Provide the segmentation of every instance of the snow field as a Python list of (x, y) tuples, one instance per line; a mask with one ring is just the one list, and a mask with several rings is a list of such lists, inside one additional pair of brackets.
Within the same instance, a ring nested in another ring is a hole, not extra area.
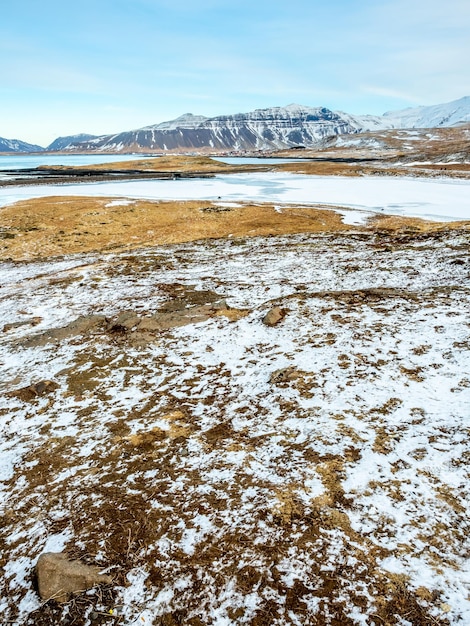
[[(456, 624), (470, 621), (468, 550), (468, 410), (470, 398), (468, 235), (447, 233), (434, 236), (380, 238), (374, 235), (300, 236), (202, 242), (142, 250), (131, 254), (77, 256), (51, 263), (3, 264), (0, 315), (8, 324), (39, 315), (39, 325), (14, 327), (0, 338), (3, 395), (0, 399), (1, 502), (5, 522), (0, 532), (4, 567), (0, 611), (6, 618), (27, 624), (45, 613), (28, 579), (36, 559), (45, 549), (66, 549), (78, 557), (92, 560), (117, 577), (113, 606), (91, 595), (82, 615), (85, 624), (92, 624), (92, 611), (118, 607), (125, 623), (158, 623), (158, 617), (214, 625), (246, 624), (371, 623), (375, 616), (405, 626), (410, 610), (429, 623)], [(99, 332), (30, 348), (27, 339), (90, 313), (112, 316), (124, 309), (149, 314), (169, 299), (165, 287), (177, 284), (216, 291), (233, 306), (250, 312), (234, 323), (220, 317), (160, 333), (139, 347), (130, 341), (132, 333), (112, 336)], [(50, 395), (28, 402), (4, 394), (44, 378), (56, 380), (60, 387)], [(275, 304), (288, 312), (280, 324), (270, 329), (261, 322), (264, 315)], [(271, 383), (273, 371), (296, 367), (297, 378)], [(409, 602), (401, 614), (397, 596)]]

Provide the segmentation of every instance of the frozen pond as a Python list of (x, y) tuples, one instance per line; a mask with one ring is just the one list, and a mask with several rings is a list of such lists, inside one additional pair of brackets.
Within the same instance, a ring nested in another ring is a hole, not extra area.
[(120, 197), (156, 200), (198, 200), (268, 202), (278, 204), (294, 204), (339, 206), (358, 211), (414, 216), (443, 221), (465, 219), (470, 219), (470, 181), (450, 179), (421, 179), (409, 177), (328, 177), (269, 172), (228, 175), (222, 175), (204, 179), (119, 181), (113, 182), (15, 187), (0, 188), (0, 206), (30, 198), (53, 196), (79, 196)]

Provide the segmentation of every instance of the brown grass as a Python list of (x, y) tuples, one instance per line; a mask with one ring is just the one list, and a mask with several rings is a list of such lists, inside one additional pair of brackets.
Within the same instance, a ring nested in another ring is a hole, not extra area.
[(257, 206), (248, 204), (219, 212), (206, 209), (215, 207), (211, 203), (195, 201), (185, 202), (163, 202), (139, 201), (121, 205), (110, 205), (110, 199), (53, 197), (23, 201), (2, 210), (1, 214), (5, 237), (0, 243), (0, 258), (26, 259), (54, 256), (71, 253), (123, 248), (134, 248), (140, 246), (183, 242), (207, 238), (250, 236), (346, 229), (339, 216), (330, 210), (302, 209), (289, 208), (281, 213), (275, 211), (272, 205)]
[(440, 172), (451, 173), (456, 171), (461, 172), (470, 173), (470, 163), (432, 163), (434, 164), (418, 165), (411, 166), (416, 169), (426, 169)]
[[(408, 130), (385, 130), (361, 133), (341, 137), (341, 144), (337, 145), (338, 138), (332, 136), (322, 147), (299, 150), (285, 150), (272, 154), (272, 156), (317, 159), (319, 161), (301, 162), (276, 165), (274, 169), (316, 175), (339, 175), (346, 176), (369, 175), (385, 175), (389, 176), (418, 175), (422, 177), (448, 176), (467, 179), (470, 174), (470, 167), (467, 162), (470, 157), (470, 124), (457, 127)], [(416, 161), (424, 163), (412, 165)], [(414, 133), (410, 141), (410, 132)], [(410, 163), (404, 166), (400, 163)]]
[(355, 162), (335, 162), (334, 160), (294, 162), (275, 165), (273, 169), (300, 174), (324, 176), (345, 176), (349, 177), (356, 176), (403, 176), (418, 175), (422, 177), (435, 177), (444, 174), (451, 177), (466, 178), (470, 173), (470, 165), (459, 163), (442, 163), (401, 166), (391, 164), (378, 159), (370, 163), (359, 160)]
[[(235, 207), (221, 207), (206, 201), (168, 201), (162, 202), (141, 200), (112, 204), (113, 199), (85, 197), (50, 197), (22, 201), (1, 209), (2, 228), (0, 232), (0, 259), (22, 260), (44, 258), (82, 252), (131, 249), (143, 246), (178, 243), (210, 238), (268, 236), (312, 232), (337, 232), (351, 230), (342, 221), (341, 216), (329, 207), (284, 207), (281, 213), (269, 204), (258, 205), (246, 204)], [(418, 219), (392, 216), (380, 216), (372, 220), (364, 230), (418, 232), (440, 231), (455, 228), (470, 228), (470, 222), (436, 223)]]
[(327, 176), (325, 175), (348, 176), (359, 176), (364, 173), (364, 168), (357, 165), (357, 163), (352, 164), (346, 163), (339, 163), (332, 161), (303, 161), (298, 162), (292, 162), (275, 165), (275, 169), (277, 170), (301, 174)]
[[(117, 172), (125, 170), (129, 170), (147, 172), (151, 171), (160, 172), (204, 172), (208, 173), (217, 172), (228, 172), (235, 170), (245, 169), (244, 166), (237, 165), (236, 167), (204, 156), (192, 156), (171, 155), (159, 157), (117, 162), (110, 162), (98, 164), (77, 166), (41, 166), (37, 169), (44, 170), (57, 170), (65, 172), (74, 170), (105, 171), (112, 170)], [(247, 169), (259, 168), (261, 166), (248, 166)]]

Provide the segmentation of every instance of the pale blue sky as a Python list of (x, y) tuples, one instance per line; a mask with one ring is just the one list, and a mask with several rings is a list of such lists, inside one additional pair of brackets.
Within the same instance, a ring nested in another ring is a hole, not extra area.
[(46, 145), (58, 136), (83, 132), (102, 134), (127, 130), (172, 119), (186, 112), (212, 116), (292, 103), (326, 107), (356, 113), (374, 113), (421, 104), (435, 104), (470, 95), (470, 0), (336, 0), (234, 1), (212, 0), (24, 0), (4, 3), (0, 11), (0, 135)]

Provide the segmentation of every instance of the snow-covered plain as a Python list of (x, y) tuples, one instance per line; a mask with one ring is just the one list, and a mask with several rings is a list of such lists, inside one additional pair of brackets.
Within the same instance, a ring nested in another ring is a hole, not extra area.
[[(421, 236), (354, 234), (209, 241), (149, 249), (126, 254), (77, 256), (48, 263), (5, 263), (0, 269), (0, 319), (9, 324), (41, 317), (38, 326), (17, 325), (0, 335), (1, 393), (0, 400), (1, 544), (0, 615), (5, 624), (55, 624), (78, 618), (90, 626), (103, 614), (118, 624), (271, 625), (461, 625), (470, 623), (469, 510), (470, 500), (468, 462), (470, 451), (469, 236), (463, 232)], [(101, 330), (78, 336), (35, 343), (34, 337), (70, 323), (79, 315), (100, 314), (110, 317), (125, 309), (146, 317), (168, 300), (170, 292), (192, 288), (217, 291), (233, 307), (247, 310), (247, 316), (232, 322), (221, 316), (161, 332), (139, 344), (134, 331), (111, 333)], [(29, 579), (33, 565), (44, 549), (65, 549), (117, 576), (113, 595), (91, 593), (61, 608), (41, 604)], [(53, 379), (59, 388), (28, 402), (4, 394), (42, 379)], [(284, 308), (287, 316), (276, 327), (267, 327), (261, 319), (274, 304)], [(296, 377), (284, 378), (272, 374), (285, 367), (296, 367)], [(452, 193), (460, 185), (443, 185)]]
[(286, 173), (251, 173), (215, 177), (211, 179), (132, 181), (62, 185), (50, 185), (0, 188), (0, 206), (24, 199), (59, 195), (120, 197), (154, 199), (198, 199), (234, 201), (269, 202), (279, 203), (339, 206), (361, 211), (421, 217), (440, 221), (470, 219), (470, 181), (446, 179), (421, 179), (410, 177), (363, 177), (309, 176)]

